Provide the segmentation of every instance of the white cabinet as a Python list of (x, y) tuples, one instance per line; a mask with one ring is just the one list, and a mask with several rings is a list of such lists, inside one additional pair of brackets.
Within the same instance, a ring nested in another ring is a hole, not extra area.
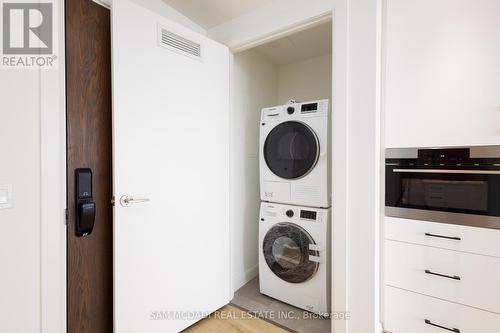
[(478, 255), (395, 241), (385, 241), (386, 260), (385, 279), (387, 285), (393, 286), (420, 293), (494, 312), (500, 313), (500, 288), (499, 284), (500, 274), (500, 258)]
[(500, 0), (387, 0), (385, 15), (386, 19), (385, 50), (386, 57), (385, 90), (385, 135), (387, 147), (467, 145), (479, 144), (497, 144), (500, 140), (500, 60), (500, 21), (497, 16), (500, 11)]
[(466, 306), (455, 303), (453, 303), (392, 287), (386, 287), (386, 312), (385, 331), (393, 333), (443, 333), (447, 332), (464, 333), (498, 333), (500, 329), (500, 315)]
[(385, 297), (384, 326), (385, 330), (394, 333), (435, 333), (449, 331), (459, 333), (480, 333), (500, 332), (500, 231), (496, 230), (405, 219), (385, 217), (384, 263), (385, 267), (384, 282)]
[(406, 219), (389, 217), (385, 217), (385, 239), (396, 240), (409, 243), (425, 245), (434, 247), (490, 256), (500, 257), (500, 230), (488, 229), (457, 225)]

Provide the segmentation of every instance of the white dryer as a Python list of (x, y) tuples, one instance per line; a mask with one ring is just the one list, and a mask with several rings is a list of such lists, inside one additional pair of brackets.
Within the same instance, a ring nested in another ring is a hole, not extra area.
[(326, 314), (330, 312), (330, 246), (329, 237), (330, 231), (330, 209), (312, 208), (262, 202), (260, 211), (259, 232), (259, 276), (261, 293), (295, 306), (315, 313)]
[(272, 202), (318, 207), (329, 207), (331, 190), (330, 181), (330, 141), (329, 100), (320, 100), (304, 103), (297, 103), (261, 109), (260, 141), (260, 184), (261, 200)]

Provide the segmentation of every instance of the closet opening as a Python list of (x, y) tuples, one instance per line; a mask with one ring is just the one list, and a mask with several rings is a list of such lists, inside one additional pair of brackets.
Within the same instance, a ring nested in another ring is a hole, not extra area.
[[(331, 181), (332, 58), (332, 24), (331, 20), (289, 34), (234, 54), (233, 69), (231, 120), (231, 222), (232, 290), (234, 297), (231, 304), (291, 331), (313, 333), (331, 332)], [(261, 168), (268, 168), (277, 178), (262, 176)], [(272, 192), (271, 198), (265, 196)]]

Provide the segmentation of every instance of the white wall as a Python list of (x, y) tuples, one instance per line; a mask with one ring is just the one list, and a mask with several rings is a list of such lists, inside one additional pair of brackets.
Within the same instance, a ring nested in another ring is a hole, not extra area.
[(379, 330), (379, 276), (380, 272), (379, 251), (379, 227), (380, 149), (380, 47), (381, 20), (380, 13), (380, 2), (371, 0), (351, 0), (350, 4), (349, 39), (348, 114), (348, 194), (348, 283), (349, 287), (348, 300), (352, 320), (349, 324), (349, 333), (373, 332)]
[(13, 184), (14, 202), (13, 209), (0, 210), (0, 222), (2, 229), (0, 236), (0, 264), (1, 268), (0, 281), (1, 294), (0, 303), (0, 316), (1, 330), (19, 333), (40, 331), (40, 181), (40, 110), (39, 99), (40, 95), (39, 70), (20, 71), (10, 70), (1, 72), (0, 81), (1, 101), (0, 142), (3, 142), (1, 152), (0, 184)]
[(333, 126), (334, 155), (333, 164), (333, 217), (334, 311), (348, 310), (351, 318), (347, 321), (333, 320), (334, 332), (364, 333), (381, 332), (379, 275), (380, 271), (379, 245), (380, 205), (380, 141), (381, 38), (381, 0), (336, 0), (334, 12), (334, 73)]
[[(135, 3), (151, 11), (188, 28), (199, 33), (204, 35), (206, 34), (206, 30), (185, 16), (180, 13), (176, 10), (162, 1), (160, 0), (134, 0)], [(107, 1), (112, 1), (110, 0), (104, 0)]]
[(64, 54), (63, 5), (58, 5), (56, 14), (56, 28), (59, 32), (59, 68), (50, 70), (24, 69), (0, 70), (0, 141), (2, 145), (0, 152), (0, 184), (12, 184), (14, 205), (11, 209), (0, 210), (0, 225), (2, 229), (0, 236), (0, 331), (15, 333), (65, 333), (65, 285), (65, 249), (66, 230), (64, 218), (65, 196), (65, 157)]
[(500, 21), (497, 16), (500, 11), (500, 2), (496, 0), (387, 0), (386, 69), (386, 139), (387, 147), (500, 144)]
[(260, 201), (258, 152), (259, 148), (260, 112), (261, 108), (275, 105), (277, 101), (278, 75), (276, 67), (255, 51), (250, 50), (235, 55), (233, 65), (234, 76), (232, 85), (234, 93), (231, 114), (231, 140), (232, 144), (231, 153), (231, 168), (232, 176), (231, 193), (232, 249), (232, 260), (233, 290), (237, 290), (258, 273), (258, 232)]
[(278, 83), (279, 87), (278, 94), (278, 104), (283, 104), (292, 99), (303, 101), (322, 99), (331, 99), (332, 91), (332, 54), (316, 57), (298, 62), (281, 66), (278, 67)]

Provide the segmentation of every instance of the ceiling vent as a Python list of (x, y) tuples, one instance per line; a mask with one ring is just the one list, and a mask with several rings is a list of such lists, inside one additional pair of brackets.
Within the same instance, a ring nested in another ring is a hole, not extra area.
[(160, 45), (166, 48), (188, 56), (193, 57), (200, 59), (201, 57), (201, 44), (197, 43), (178, 35), (167, 30), (163, 28), (159, 28), (159, 41)]

